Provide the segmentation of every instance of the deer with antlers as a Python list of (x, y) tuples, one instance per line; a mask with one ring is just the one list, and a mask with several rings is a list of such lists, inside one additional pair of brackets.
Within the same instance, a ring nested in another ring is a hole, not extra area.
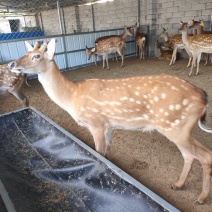
[[(169, 47), (173, 49), (173, 51), (172, 58), (169, 65), (171, 66), (171, 65), (175, 63), (177, 55), (177, 50), (180, 49), (185, 49), (189, 56), (189, 61), (187, 65), (187, 67), (189, 67), (191, 63), (192, 59), (192, 54), (191, 54), (183, 43), (182, 39), (182, 35), (180, 34), (176, 34), (170, 37), (168, 34), (167, 30), (164, 28), (163, 27), (163, 31), (160, 33), (159, 38), (164, 38), (164, 39), (166, 43), (166, 45), (171, 46)], [(192, 36), (191, 34), (190, 36)]]
[(141, 76), (119, 79), (91, 79), (81, 82), (74, 83), (65, 78), (58, 68), (54, 60), (55, 42), (53, 38), (49, 43), (45, 43), (39, 48), (29, 47), (29, 51), (22, 57), (10, 63), (10, 67), (14, 70), (21, 70), (25, 73), (38, 73), (38, 79), (51, 99), (70, 114), (77, 123), (87, 128), (93, 136), (97, 152), (104, 156), (109, 157), (112, 133), (112, 129), (138, 130), (156, 130), (175, 143), (181, 152), (184, 159), (184, 166), (179, 179), (172, 184), (172, 188), (179, 189), (183, 186), (191, 169), (194, 159), (200, 160), (203, 170), (203, 181), (202, 190), (197, 199), (197, 203), (203, 203), (210, 191), (210, 183), (212, 171), (212, 152), (197, 141), (192, 134), (193, 130), (197, 123), (205, 132), (207, 129), (202, 123), (204, 120), (206, 112), (207, 98), (205, 91), (175, 76), (167, 75)]
[(146, 39), (145, 34), (141, 33), (139, 33), (139, 22), (137, 22), (134, 26), (130, 27), (133, 28), (134, 32), (134, 34), (136, 46), (138, 46), (140, 58), (140, 60), (143, 59), (145, 59), (145, 53)]
[[(86, 45), (86, 52), (88, 61), (90, 59), (93, 54), (95, 58), (95, 65), (97, 65), (96, 61), (97, 55), (103, 55), (103, 70), (105, 67), (105, 62), (106, 60), (107, 69), (109, 69), (108, 60), (108, 54), (113, 53), (115, 54), (117, 51), (120, 56), (121, 56), (122, 60), (121, 67), (123, 67), (124, 59), (123, 48), (125, 45), (125, 39), (127, 35), (132, 36), (132, 34), (129, 27), (125, 26), (124, 31), (121, 35), (116, 35), (104, 36), (97, 39), (96, 39), (95, 43), (95, 47), (91, 48), (88, 48)], [(117, 56), (116, 59), (117, 61)]]
[(185, 46), (186, 44), (187, 49), (192, 53), (193, 59), (191, 69), (189, 75), (190, 76), (191, 76), (193, 68), (194, 67), (196, 62), (197, 62), (197, 68), (196, 75), (198, 75), (199, 71), (199, 65), (202, 53), (212, 53), (212, 34), (204, 34), (197, 36), (189, 37), (188, 34), (187, 29), (188, 31), (188, 23), (183, 23), (181, 20), (180, 22), (180, 29), (182, 32), (182, 39)]
[(8, 64), (2, 64), (4, 65), (0, 65), (0, 93), (8, 92), (15, 96), (15, 97), (21, 101), (24, 107), (28, 107), (29, 105), (29, 101), (28, 97), (24, 94), (23, 89), (24, 83), (25, 83), (27, 79), (27, 75), (20, 72), (18, 72), (11, 70), (8, 66)]

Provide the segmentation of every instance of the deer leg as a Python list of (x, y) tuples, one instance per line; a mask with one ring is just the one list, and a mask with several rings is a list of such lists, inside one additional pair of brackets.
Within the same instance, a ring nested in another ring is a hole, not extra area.
[(122, 60), (121, 67), (123, 67), (124, 59), (124, 55), (122, 49), (118, 49), (117, 51), (121, 57)]
[(143, 58), (145, 61), (145, 41), (143, 41), (142, 49), (143, 51)]
[(178, 180), (173, 183), (172, 183), (171, 187), (174, 189), (178, 189), (182, 188), (182, 187), (184, 184), (187, 178), (192, 166), (194, 159), (195, 158), (191, 156), (193, 155), (187, 154), (186, 155), (186, 151), (185, 153), (182, 147), (181, 149), (178, 145), (178, 147), (180, 150), (184, 159), (184, 165), (181, 173), (179, 178), (178, 179)]
[(188, 50), (186, 46), (184, 46), (184, 48), (186, 51), (189, 57), (189, 61), (186, 67), (190, 67), (192, 59), (192, 55)]
[(163, 132), (164, 135), (175, 143), (181, 152), (184, 159), (184, 165), (182, 171), (178, 180), (172, 184), (172, 188), (177, 189), (181, 188), (184, 184), (191, 169), (193, 161), (195, 159), (199, 160), (202, 165), (203, 171), (203, 179), (202, 190), (196, 201), (198, 203), (202, 204), (207, 197), (209, 193), (210, 187), (210, 182), (212, 175), (212, 152), (205, 147), (192, 137), (191, 133), (188, 134), (189, 130), (187, 129), (191, 129), (195, 126), (195, 122), (194, 122), (184, 127), (185, 131), (181, 128), (179, 128), (179, 130), (176, 129), (170, 132)]
[(195, 155), (196, 159), (197, 159), (201, 162), (203, 170), (203, 180), (202, 191), (198, 197), (196, 201), (198, 203), (202, 204), (207, 197), (209, 193), (210, 189), (210, 183), (212, 175), (212, 152), (206, 148), (196, 140), (194, 138), (194, 143), (195, 145), (193, 149), (193, 151)]
[(110, 159), (110, 146), (112, 134), (112, 130), (105, 125), (102, 125), (102, 127), (101, 127), (101, 123), (100, 126), (96, 127), (92, 127), (90, 130), (92, 134), (94, 139), (95, 147), (96, 151), (102, 155), (102, 156), (106, 156), (106, 158)]
[(199, 65), (201, 58), (201, 53), (199, 53), (197, 57), (197, 68), (196, 75), (200, 74), (199, 73)]
[[(174, 59), (177, 52), (177, 46), (175, 46), (173, 52), (171, 61), (169, 65), (170, 66), (175, 63)], [(173, 61), (174, 61), (174, 62), (173, 63)]]
[(105, 58), (106, 60), (105, 54), (103, 54), (103, 70), (105, 67)]
[(95, 54), (94, 56), (95, 66), (97, 66), (97, 55)]
[(204, 66), (206, 66), (208, 61), (209, 55), (210, 54), (207, 54), (203, 53), (203, 56), (205, 60), (205, 62)]
[(24, 107), (28, 107), (29, 105), (29, 100), (27, 96), (25, 95), (21, 89), (22, 88), (16, 88), (18, 87), (10, 89), (8, 91), (23, 103)]
[(193, 55), (192, 63), (190, 71), (189, 76), (191, 76), (193, 69), (194, 66), (196, 62), (197, 56), (195, 52)]

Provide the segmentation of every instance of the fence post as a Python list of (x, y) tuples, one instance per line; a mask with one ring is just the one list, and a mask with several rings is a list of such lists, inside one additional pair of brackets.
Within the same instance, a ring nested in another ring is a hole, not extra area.
[(91, 4), (92, 17), (93, 25), (93, 31), (95, 31), (95, 20), (94, 11), (93, 4)]

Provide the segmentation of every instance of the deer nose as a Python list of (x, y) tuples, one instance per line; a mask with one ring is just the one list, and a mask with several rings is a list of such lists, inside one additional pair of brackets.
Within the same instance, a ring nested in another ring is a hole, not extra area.
[(15, 67), (15, 62), (14, 61), (10, 63), (9, 62), (8, 66), (11, 70), (12, 69)]

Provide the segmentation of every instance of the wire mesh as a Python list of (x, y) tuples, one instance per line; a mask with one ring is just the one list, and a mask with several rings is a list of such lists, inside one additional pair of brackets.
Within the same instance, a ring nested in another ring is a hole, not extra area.
[(117, 1), (113, 0), (43, 0), (45, 1), (37, 0), (2, 0), (0, 3), (0, 40), (5, 40), (25, 38), (66, 34), (90, 32), (95, 31), (122, 28), (126, 25), (133, 25), (138, 18), (138, 1), (122, 0)]

